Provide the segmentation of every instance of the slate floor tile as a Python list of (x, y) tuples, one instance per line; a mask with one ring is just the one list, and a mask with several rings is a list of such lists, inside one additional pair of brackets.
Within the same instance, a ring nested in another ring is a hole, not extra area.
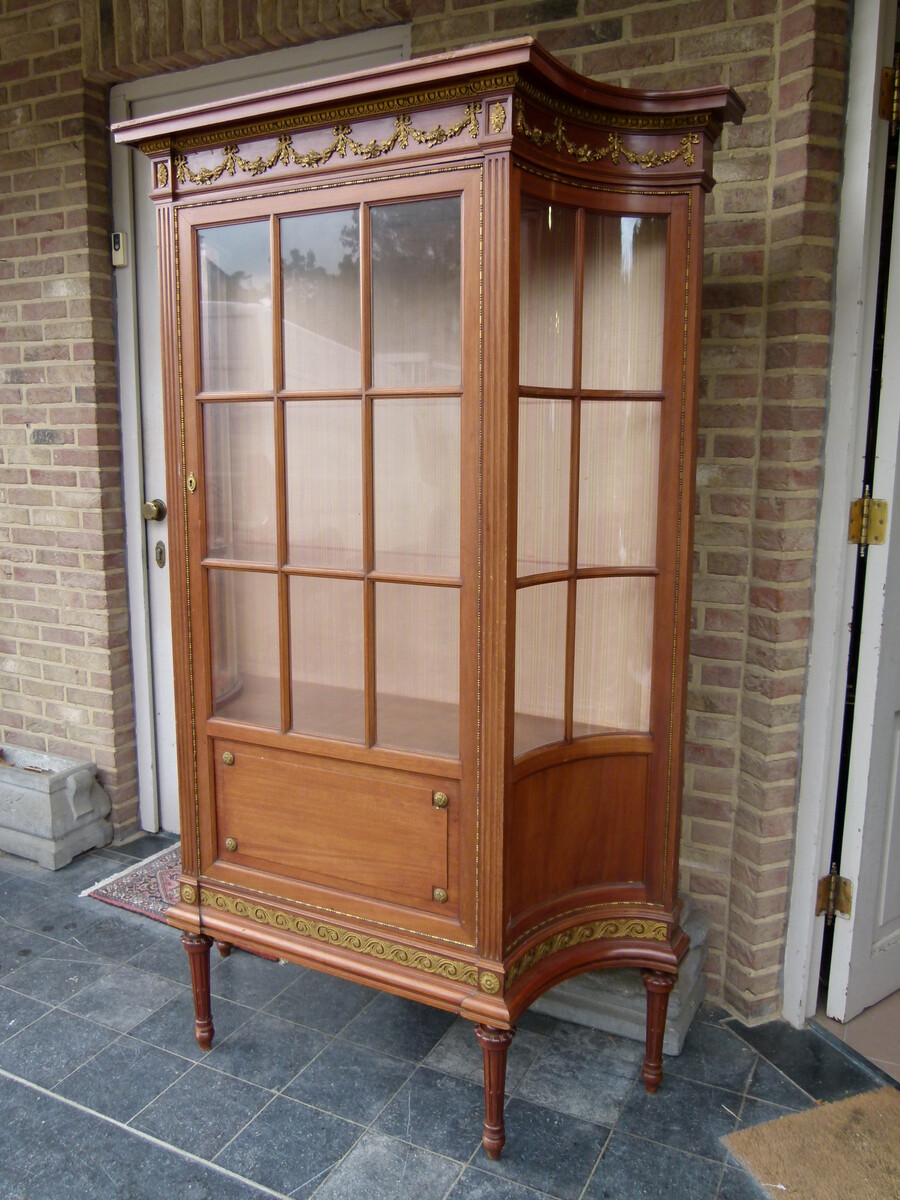
[(377, 1133), (367, 1133), (332, 1172), (316, 1194), (316, 1200), (435, 1200), (443, 1198), (460, 1171), (459, 1163)]
[(258, 956), (235, 949), (227, 958), (221, 959), (214, 950), (212, 958), (211, 985), (212, 994), (255, 1008), (262, 1008), (298, 978), (303, 969), (291, 963), (267, 960)]
[[(131, 965), (139, 969), (158, 974), (186, 986), (190, 984), (190, 973), (188, 956), (181, 943), (179, 933), (174, 929), (159, 925), (162, 935), (145, 949), (140, 950), (128, 960)], [(155, 923), (147, 921), (147, 925)]]
[(810, 1027), (796, 1029), (778, 1020), (754, 1027), (745, 1027), (734, 1019), (727, 1023), (759, 1053), (770, 1062), (777, 1063), (779, 1070), (795, 1084), (817, 1100), (827, 1102), (846, 1098), (871, 1089), (876, 1081), (870, 1073)]
[(722, 1171), (721, 1165), (717, 1162), (614, 1131), (584, 1194), (584, 1200), (715, 1200)]
[(45, 902), (18, 917), (18, 923), (21, 927), (29, 929), (61, 942), (71, 941), (83, 934), (98, 917), (97, 906), (68, 894), (58, 889), (45, 889), (47, 898)]
[(119, 854), (129, 857), (135, 861), (141, 861), (178, 843), (178, 837), (174, 835), (163, 833), (157, 834), (144, 834), (127, 842), (118, 844), (115, 848)]
[(0, 1197), (20, 1200), (159, 1200), (163, 1197), (185, 1200), (261, 1200), (270, 1193), (145, 1139), (132, 1132), (15, 1082), (0, 1078)]
[(523, 1184), (563, 1200), (574, 1200), (581, 1195), (610, 1133), (609, 1129), (513, 1098), (508, 1103), (505, 1110), (506, 1142), (501, 1159), (496, 1161), (489, 1160), (481, 1146), (472, 1165), (501, 1178)]
[[(792, 1114), (795, 1110), (786, 1108), (766, 1102), (744, 1097), (739, 1116), (738, 1130), (745, 1128), (770, 1122)], [(810, 1107), (814, 1106), (814, 1102), (810, 1101)]]
[(528, 1070), (516, 1091), (517, 1097), (599, 1124), (612, 1127), (634, 1086), (643, 1054), (641, 1044), (591, 1029), (562, 1024), (548, 1040), (547, 1047)]
[(725, 1150), (719, 1139), (736, 1128), (740, 1106), (740, 1097), (731, 1092), (669, 1074), (655, 1095), (648, 1094), (643, 1086), (636, 1087), (627, 1100), (617, 1124), (617, 1131), (629, 1133), (679, 1149), (720, 1161), (725, 1158)]
[[(129, 1030), (133, 1036), (198, 1062), (211, 1052), (200, 1049), (194, 1034), (194, 1010), (192, 994), (186, 989)], [(215, 1032), (213, 1049), (247, 1020), (255, 1018), (252, 1010), (221, 999), (213, 1002), (212, 1010)]]
[(160, 1096), (140, 1112), (129, 1124), (155, 1136), (167, 1143), (210, 1160), (255, 1117), (272, 1097), (271, 1093), (246, 1082), (211, 1070), (202, 1065), (195, 1065)]
[(301, 969), (301, 974), (266, 1005), (266, 1011), (284, 1019), (308, 1026), (332, 1035), (337, 1034), (373, 1000), (376, 993), (364, 986), (309, 969)]
[[(94, 909), (92, 922), (77, 934), (77, 943), (84, 948), (116, 962), (125, 962), (131, 960), (141, 951), (159, 944), (160, 940), (170, 934), (178, 935), (159, 923), (125, 912), (118, 912), (93, 900)], [(189, 973), (185, 961), (185, 977)]]
[(50, 1088), (109, 1044), (116, 1036), (113, 1032), (82, 1018), (57, 1010), (51, 1010), (0, 1045), (0, 1068), (37, 1084)]
[(27, 876), (16, 875), (0, 884), (0, 913), (6, 923), (20, 923), (23, 917), (49, 901), (53, 895), (44, 885)]
[(741, 1169), (726, 1166), (716, 1200), (770, 1200), (769, 1193), (746, 1172)]
[(41, 956), (53, 947), (54, 943), (51, 939), (16, 926), (5, 925), (0, 920), (0, 980), (4, 980), (7, 975)]
[(284, 1094), (360, 1124), (371, 1123), (406, 1080), (413, 1069), (410, 1063), (355, 1044), (335, 1039), (284, 1089)]
[(184, 990), (174, 983), (159, 976), (146, 973), (129, 966), (119, 966), (75, 994), (62, 1005), (66, 1010), (88, 1018), (123, 1033), (127, 1032)]
[(451, 1014), (429, 1006), (385, 993), (378, 993), (371, 1002), (343, 1031), (344, 1038), (417, 1062), (425, 1058), (456, 1020)]
[(49, 1010), (49, 1006), (1, 986), (0, 987), (0, 1042), (4, 1041), (32, 1023)]
[(38, 958), (32, 958), (24, 965), (6, 975), (3, 980), (5, 986), (51, 1004), (62, 1003), (83, 988), (110, 972), (114, 964), (86, 951), (60, 943), (51, 942), (48, 950)]
[(508, 1180), (502, 1180), (471, 1165), (465, 1170), (449, 1195), (448, 1200), (542, 1200), (547, 1194)]
[[(483, 1081), (483, 1054), (474, 1031), (474, 1023), (464, 1018), (457, 1018), (434, 1048), (429, 1052), (424, 1061), (426, 1066), (455, 1075), (481, 1085)], [(548, 1046), (548, 1039), (520, 1027), (512, 1041), (508, 1053), (506, 1081), (506, 1094), (512, 1094), (535, 1059)]]
[(329, 1043), (327, 1036), (319, 1032), (281, 1019), (266, 1013), (254, 1014), (226, 1039), (218, 1040), (212, 1051), (205, 1060), (206, 1065), (272, 1090), (280, 1090)]
[(102, 1050), (81, 1067), (59, 1082), (54, 1090), (61, 1095), (123, 1123), (127, 1122), (164, 1091), (191, 1067), (190, 1061), (124, 1035)]
[(747, 1096), (793, 1110), (800, 1111), (812, 1106), (815, 1102), (809, 1095), (789, 1079), (784, 1074), (765, 1059), (759, 1057), (747, 1088)]
[(463, 1162), (468, 1162), (480, 1142), (484, 1112), (484, 1089), (457, 1077), (419, 1067), (377, 1119), (373, 1128), (382, 1133)]
[(240, 1175), (301, 1200), (312, 1194), (339, 1160), (347, 1153), (363, 1132), (361, 1127), (335, 1116), (282, 1097), (276, 1097), (217, 1157), (216, 1162)]
[(695, 1023), (688, 1032), (681, 1054), (664, 1060), (664, 1072), (734, 1091), (743, 1094), (758, 1058), (756, 1052), (730, 1030), (719, 1025), (707, 1023)]

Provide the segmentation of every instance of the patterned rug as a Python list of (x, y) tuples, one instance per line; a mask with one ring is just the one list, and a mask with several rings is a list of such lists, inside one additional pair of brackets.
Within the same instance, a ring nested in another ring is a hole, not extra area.
[(176, 844), (107, 879), (87, 890), (86, 895), (112, 905), (164, 922), (166, 910), (178, 900), (178, 876), (180, 868), (180, 845)]

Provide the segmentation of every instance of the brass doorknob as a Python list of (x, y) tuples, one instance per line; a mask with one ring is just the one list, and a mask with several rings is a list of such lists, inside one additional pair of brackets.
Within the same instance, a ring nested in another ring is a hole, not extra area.
[(142, 514), (145, 520), (150, 521), (161, 521), (166, 518), (167, 508), (165, 502), (160, 499), (152, 499), (144, 502), (142, 506)]
[(225, 766), (231, 766), (234, 764), (235, 760), (234, 754), (230, 751), (225, 751), (222, 756), (223, 762)]
[(233, 852), (237, 850), (237, 841), (232, 837), (227, 837), (225, 843), (225, 847), (229, 852)]

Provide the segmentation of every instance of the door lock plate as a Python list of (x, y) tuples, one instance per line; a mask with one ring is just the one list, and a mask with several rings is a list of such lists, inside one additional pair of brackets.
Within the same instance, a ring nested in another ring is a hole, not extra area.
[(161, 541), (157, 541), (155, 545), (154, 556), (157, 566), (164, 569), (166, 562), (166, 548), (165, 543)]

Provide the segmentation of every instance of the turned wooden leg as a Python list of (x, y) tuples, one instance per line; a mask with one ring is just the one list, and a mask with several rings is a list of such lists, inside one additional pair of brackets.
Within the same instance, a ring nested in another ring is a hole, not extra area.
[(233, 948), (231, 944), (222, 940), (216, 939), (216, 946), (220, 956), (223, 958), (227, 958), (230, 954)]
[(482, 1139), (488, 1158), (499, 1159), (505, 1142), (504, 1109), (505, 1080), (508, 1049), (516, 1029), (503, 1030), (476, 1023), (475, 1032), (483, 1051), (484, 1075), (485, 1115)]
[(647, 995), (646, 1045), (642, 1071), (642, 1076), (647, 1092), (656, 1093), (663, 1078), (662, 1053), (669, 996), (676, 981), (676, 975), (649, 970), (643, 970), (642, 975)]
[(182, 943), (189, 956), (189, 960), (195, 1012), (195, 1037), (202, 1050), (211, 1049), (214, 1033), (210, 997), (210, 954), (212, 939), (202, 934), (185, 932), (181, 936)]

